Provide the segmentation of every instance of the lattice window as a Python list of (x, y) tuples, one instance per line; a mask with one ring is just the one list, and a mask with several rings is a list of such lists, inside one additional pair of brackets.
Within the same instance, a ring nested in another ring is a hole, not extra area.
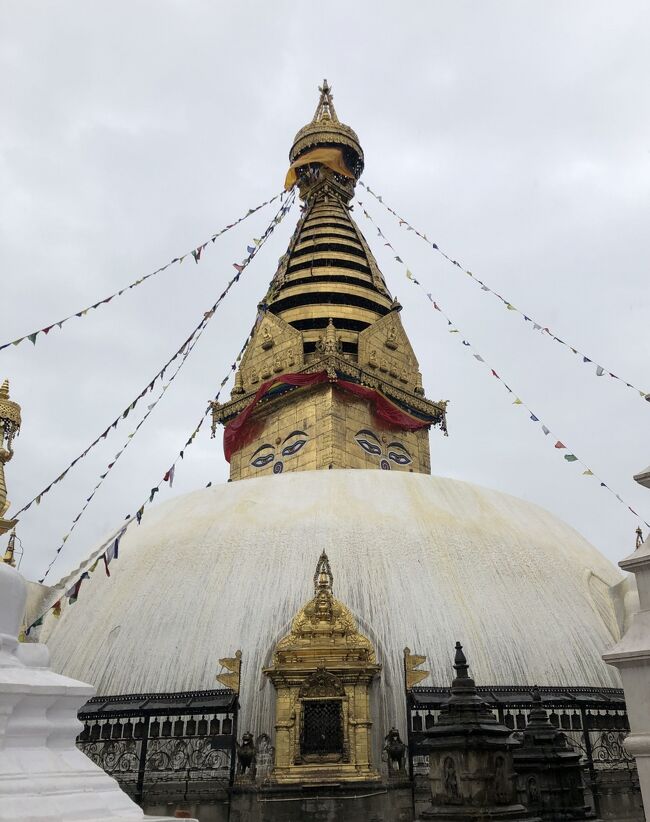
[(330, 754), (343, 754), (343, 746), (342, 705), (340, 699), (328, 699), (324, 700), (307, 700), (303, 702), (303, 710), (301, 740), (301, 754), (323, 756)]

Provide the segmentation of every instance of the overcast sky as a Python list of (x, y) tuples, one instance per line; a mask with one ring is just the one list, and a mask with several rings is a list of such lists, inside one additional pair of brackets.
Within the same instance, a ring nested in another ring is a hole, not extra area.
[[(516, 305), (617, 374), (650, 392), (649, 281), (650, 108), (648, 100), (650, 8), (646, 2), (346, 2), (312, 3), (120, 2), (4, 2), (0, 6), (0, 230), (1, 278), (0, 344), (80, 310), (188, 250), (281, 188), (293, 135), (314, 113), (319, 82), (328, 77), (340, 118), (357, 130), (366, 155), (365, 182), (427, 235)], [(452, 336), (423, 293), (407, 281), (357, 207), (354, 215), (374, 250), (391, 289), (404, 305), (402, 317), (420, 361), (428, 397), (449, 399), (449, 438), (431, 431), (432, 473), (486, 485), (536, 502), (570, 523), (615, 562), (632, 551), (636, 522), (628, 510), (560, 453), (460, 343), (465, 336), (554, 433), (650, 522), (650, 494), (631, 479), (650, 462), (650, 404), (530, 328), (394, 220), (359, 187), (358, 193), (400, 255), (464, 333)], [(212, 303), (272, 214), (267, 208), (210, 246), (200, 264), (185, 261), (64, 329), (0, 352), (0, 370), (23, 408), (23, 428), (6, 476), (14, 511), (57, 476), (139, 393)], [(55, 582), (144, 499), (178, 453), (238, 351), (298, 215), (294, 209), (215, 315), (186, 365), (90, 505), (48, 580)], [(91, 489), (146, 409), (146, 402), (44, 499), (20, 518), (26, 576), (39, 578)], [(227, 479), (221, 444), (204, 430), (157, 500)]]

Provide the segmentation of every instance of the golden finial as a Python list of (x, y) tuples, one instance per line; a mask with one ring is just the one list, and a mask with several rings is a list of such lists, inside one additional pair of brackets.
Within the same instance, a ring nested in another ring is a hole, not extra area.
[(16, 565), (14, 556), (15, 552), (15, 541), (16, 539), (15, 528), (10, 535), (9, 540), (6, 551), (2, 559), (3, 562), (13, 567)]
[(316, 349), (321, 353), (326, 354), (336, 354), (341, 353), (342, 345), (332, 318), (330, 317), (324, 334), (321, 335), (316, 345)]
[(320, 93), (320, 97), (313, 120), (314, 123), (323, 120), (330, 120), (337, 123), (339, 122), (334, 106), (331, 86), (329, 86), (327, 79), (324, 79), (322, 86), (317, 87)]
[(231, 392), (232, 395), (244, 394), (245, 392), (241, 371), (238, 369), (235, 375), (235, 380), (233, 388)]
[(313, 578), (315, 591), (317, 593), (322, 590), (327, 590), (331, 592), (333, 585), (333, 576), (328, 557), (324, 549), (319, 558)]
[(13, 455), (12, 445), (14, 437), (19, 433), (21, 422), (21, 410), (19, 405), (11, 400), (9, 394), (9, 382), (6, 378), (0, 387), (0, 534), (5, 533), (13, 528), (17, 521), (3, 519), (11, 504), (7, 498), (7, 491), (4, 471), (4, 467), (11, 459)]

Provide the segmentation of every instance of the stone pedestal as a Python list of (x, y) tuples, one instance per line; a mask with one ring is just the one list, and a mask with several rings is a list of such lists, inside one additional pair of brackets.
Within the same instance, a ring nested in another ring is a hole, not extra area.
[(642, 796), (645, 807), (650, 809), (650, 546), (648, 539), (643, 543), (639, 529), (636, 551), (618, 564), (622, 569), (635, 574), (641, 609), (633, 617), (630, 627), (623, 637), (603, 658), (607, 663), (617, 667), (621, 674), (631, 732), (625, 741), (625, 747), (636, 759)]
[(430, 766), (431, 806), (420, 813), (420, 820), (437, 820), (441, 822), (477, 822), (481, 820), (509, 820), (520, 822), (540, 821), (516, 800), (512, 750), (517, 744), (508, 728), (500, 724), (477, 693), (474, 681), (468, 676), (468, 667), (461, 645), (457, 642), (454, 668), (457, 674), (452, 684), (450, 698), (441, 711), (438, 721), (427, 733), (426, 744)]
[(95, 692), (91, 686), (56, 674), (49, 670), (49, 653), (45, 645), (19, 643), (17, 637), (25, 606), (26, 585), (19, 573), (7, 563), (0, 563), (0, 821), (5, 822), (106, 822), (117, 819), (123, 822), (160, 820), (164, 817), (145, 817), (142, 811), (119, 787), (117, 783), (75, 747), (75, 739), (82, 727), (76, 712)]
[(371, 782), (366, 784), (292, 788), (281, 786), (252, 786), (236, 785), (232, 790), (229, 822), (413, 822), (412, 797), (410, 786), (384, 786)]
[(539, 691), (534, 691), (535, 708), (530, 712), (527, 726), (523, 732), (522, 744), (513, 751), (513, 762), (516, 773), (516, 787), (519, 801), (542, 818), (551, 822), (559, 822), (594, 818), (585, 802), (580, 761), (581, 755), (568, 745), (566, 735), (551, 724), (543, 707)]

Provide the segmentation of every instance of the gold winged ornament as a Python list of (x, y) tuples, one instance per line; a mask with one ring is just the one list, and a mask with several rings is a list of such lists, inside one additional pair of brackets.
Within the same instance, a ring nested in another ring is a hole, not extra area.
[(407, 646), (404, 650), (404, 660), (405, 682), (406, 690), (409, 691), (416, 685), (428, 676), (430, 672), (426, 670), (416, 670), (419, 666), (425, 663), (427, 659), (425, 655), (412, 654)]
[(222, 658), (218, 660), (220, 665), (228, 671), (221, 673), (216, 676), (216, 680), (235, 693), (239, 694), (240, 684), (240, 680), (241, 662), (242, 654), (241, 650), (237, 650), (234, 657), (228, 658)]

